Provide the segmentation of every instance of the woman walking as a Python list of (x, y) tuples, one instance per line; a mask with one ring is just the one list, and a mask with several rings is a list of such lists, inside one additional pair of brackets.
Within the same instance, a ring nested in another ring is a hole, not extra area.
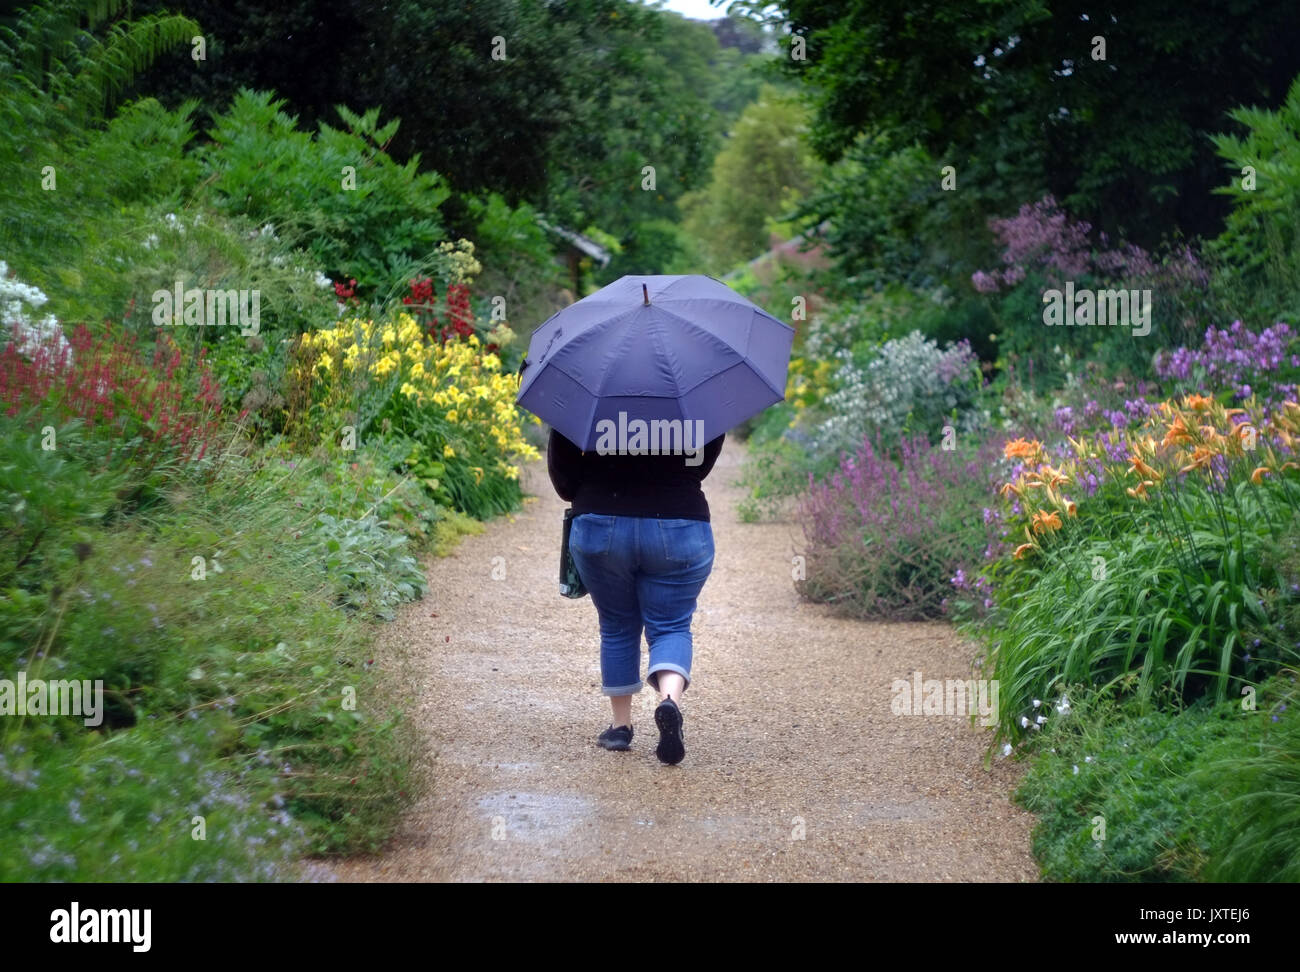
[(577, 569), (592, 598), (600, 620), (602, 693), (610, 698), (613, 716), (610, 725), (597, 739), (605, 750), (629, 750), (632, 738), (632, 696), (641, 691), (640, 645), (643, 628), (650, 648), (646, 681), (662, 698), (654, 713), (660, 736), (656, 754), (665, 764), (678, 764), (685, 755), (681, 697), (690, 682), (692, 655), (691, 623), (697, 600), (713, 566), (714, 546), (709, 510), (701, 485), (719, 456), (725, 436), (719, 436), (703, 446), (702, 455), (631, 455), (584, 452), (552, 428), (548, 446), (548, 471), (557, 494), (573, 506), (570, 548)]

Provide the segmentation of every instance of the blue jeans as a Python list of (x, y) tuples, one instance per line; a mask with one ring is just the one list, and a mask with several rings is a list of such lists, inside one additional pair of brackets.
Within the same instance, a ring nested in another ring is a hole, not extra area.
[(587, 513), (574, 516), (569, 545), (578, 571), (598, 612), (601, 637), (602, 695), (623, 696), (641, 692), (640, 645), (643, 627), (650, 647), (650, 662), (646, 680), (657, 691), (659, 671), (678, 672), (689, 685), (692, 656), (691, 621), (699, 594), (712, 568), (715, 544), (709, 521), (620, 516)]

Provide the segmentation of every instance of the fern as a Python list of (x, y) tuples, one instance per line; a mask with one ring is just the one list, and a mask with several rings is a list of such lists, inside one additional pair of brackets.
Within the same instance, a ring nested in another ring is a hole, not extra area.
[(118, 15), (126, 5), (125, 0), (49, 0), (23, 11), (14, 29), (0, 28), (0, 69), (23, 87), (44, 93), (74, 120), (83, 123), (107, 119), (123, 90), (166, 51), (184, 44), (201, 32), (199, 25), (189, 17), (173, 14), (158, 14), (110, 24), (102, 39), (91, 32)]

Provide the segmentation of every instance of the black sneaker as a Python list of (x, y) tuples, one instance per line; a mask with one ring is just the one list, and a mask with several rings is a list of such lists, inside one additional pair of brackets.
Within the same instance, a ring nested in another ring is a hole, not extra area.
[(655, 720), (660, 732), (660, 738), (655, 754), (661, 762), (671, 765), (679, 764), (685, 755), (683, 721), (681, 710), (671, 698), (666, 698), (655, 709)]
[(612, 726), (602, 732), (598, 738), (598, 745), (608, 750), (615, 751), (624, 751), (629, 750), (633, 734), (632, 726), (622, 726), (616, 727)]

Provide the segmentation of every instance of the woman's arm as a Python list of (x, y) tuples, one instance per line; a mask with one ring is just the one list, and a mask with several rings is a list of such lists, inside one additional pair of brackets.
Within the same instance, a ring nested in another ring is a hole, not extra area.
[(572, 502), (580, 484), (581, 451), (571, 442), (552, 428), (550, 432), (547, 452), (548, 472), (554, 488), (561, 499)]

